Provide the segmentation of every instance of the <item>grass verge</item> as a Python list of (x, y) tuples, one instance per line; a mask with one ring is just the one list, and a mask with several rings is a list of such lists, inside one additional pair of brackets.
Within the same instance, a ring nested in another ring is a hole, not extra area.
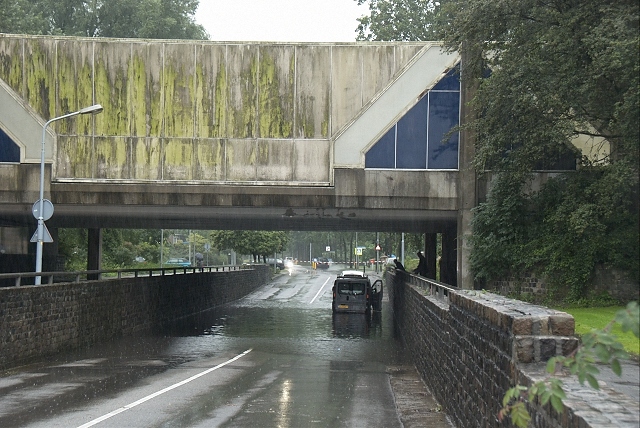
[[(602, 330), (615, 318), (615, 314), (620, 310), (625, 308), (621, 306), (612, 306), (608, 307), (574, 308), (565, 308), (559, 309), (572, 315), (575, 320), (575, 331), (579, 336), (594, 330)], [(640, 339), (631, 332), (622, 332), (620, 325), (615, 323), (611, 331), (617, 338), (620, 343), (624, 346), (625, 350), (631, 354), (632, 358), (637, 360), (640, 354)]]

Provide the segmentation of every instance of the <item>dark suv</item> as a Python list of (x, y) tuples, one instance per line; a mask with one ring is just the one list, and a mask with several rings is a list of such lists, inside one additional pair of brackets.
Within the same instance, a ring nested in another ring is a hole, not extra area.
[(328, 269), (330, 265), (329, 260), (326, 258), (319, 258), (316, 266), (318, 270), (319, 269)]

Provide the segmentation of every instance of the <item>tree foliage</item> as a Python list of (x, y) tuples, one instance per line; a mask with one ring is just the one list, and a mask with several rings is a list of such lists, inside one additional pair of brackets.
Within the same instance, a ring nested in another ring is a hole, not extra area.
[(435, 29), (440, 10), (441, 2), (430, 0), (357, 0), (359, 5), (369, 3), (370, 15), (359, 18), (359, 24), (357, 28), (357, 40), (384, 41), (422, 41), (435, 40), (436, 36)]
[[(477, 54), (477, 62), (470, 61), (465, 67), (489, 67), (492, 75), (481, 80), (474, 104), (482, 114), (474, 124), (479, 136), (477, 163), (479, 167), (531, 169), (558, 147), (567, 146), (570, 138), (578, 135), (603, 136), (613, 144), (612, 153), (614, 160), (625, 159), (636, 166), (638, 158), (638, 85), (639, 81), (638, 48), (638, 2), (631, 0), (608, 3), (594, 0), (548, 2), (523, 0), (490, 2), (481, 0), (453, 1), (443, 6), (448, 17), (449, 25), (439, 27), (439, 33), (451, 49), (466, 50)], [(472, 70), (479, 76), (480, 70)]]
[[(476, 209), (473, 224), (471, 263), (477, 280), (492, 280), (525, 269), (545, 276), (577, 297), (584, 293), (597, 265), (626, 269), (638, 280), (638, 245), (639, 83), (639, 6), (636, 0), (605, 2), (594, 0), (547, 1), (533, 0), (448, 0), (439, 4), (417, 0), (371, 0), (370, 16), (360, 19), (360, 40), (429, 40), (434, 32), (448, 49), (464, 52), (467, 56), (461, 77), (477, 90), (471, 104), (477, 114), (466, 126), (476, 134), (476, 153), (474, 164), (477, 171), (492, 171), (492, 187), (487, 200)], [(527, 191), (534, 171), (556, 169), (558, 159), (573, 152), (578, 164), (578, 171), (551, 179), (540, 191)], [(610, 153), (599, 159), (582, 158), (570, 141), (577, 136), (604, 138), (610, 145)]]
[[(638, 43), (638, 2), (624, 1), (608, 4), (591, 0), (576, 2), (511, 1), (507, 2), (452, 2), (444, 7), (451, 25), (439, 28), (449, 47), (475, 53), (477, 61), (467, 65), (474, 75), (481, 76), (481, 67), (491, 69), (491, 75), (478, 79), (478, 90), (472, 104), (480, 114), (469, 126), (477, 132), (475, 167), (482, 171), (489, 169), (498, 174), (487, 202), (477, 209), (473, 227), (472, 265), (478, 278), (491, 279), (523, 268), (543, 275), (553, 283), (570, 291), (571, 297), (578, 298), (585, 293), (595, 268), (602, 265), (631, 271), (637, 281), (639, 268), (628, 260), (638, 260)], [(578, 171), (552, 179), (538, 192), (521, 193), (531, 178), (527, 174), (553, 162), (557, 154), (571, 147), (570, 140), (578, 136), (604, 137), (611, 144), (610, 156), (600, 159), (580, 158)]]
[(210, 237), (214, 246), (221, 250), (224, 249), (232, 249), (237, 253), (247, 255), (252, 255), (255, 262), (261, 261), (259, 259), (273, 256), (274, 253), (280, 253), (286, 249), (289, 241), (289, 237), (288, 233), (280, 231), (242, 231), (244, 230), (231, 231), (219, 230), (210, 232)]
[(207, 39), (208, 35), (202, 26), (195, 23), (194, 16), (199, 4), (199, 0), (140, 0), (136, 1), (124, 0), (0, 0), (0, 32), (34, 34), (94, 37), (119, 37), (163, 39)]

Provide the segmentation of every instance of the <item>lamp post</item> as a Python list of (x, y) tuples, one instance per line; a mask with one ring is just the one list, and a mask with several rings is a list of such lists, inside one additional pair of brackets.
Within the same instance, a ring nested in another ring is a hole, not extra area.
[[(42, 261), (44, 237), (45, 226), (44, 221), (44, 208), (45, 210), (44, 197), (45, 143), (46, 129), (49, 124), (56, 121), (78, 115), (87, 114), (96, 114), (102, 112), (103, 108), (100, 104), (96, 104), (71, 113), (48, 120), (43, 127), (41, 151), (40, 173), (39, 194), (39, 199), (34, 206), (34, 215), (37, 215), (38, 224), (36, 234), (37, 234), (36, 245), (36, 264), (35, 273), (42, 272)], [(41, 276), (35, 276), (35, 285), (41, 284)], [(49, 201), (50, 215), (53, 212), (51, 203)]]

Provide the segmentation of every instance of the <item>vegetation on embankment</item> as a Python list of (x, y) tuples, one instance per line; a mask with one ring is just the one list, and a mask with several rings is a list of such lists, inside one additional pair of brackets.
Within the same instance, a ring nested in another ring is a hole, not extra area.
[[(610, 306), (608, 307), (572, 308), (562, 308), (561, 310), (570, 314), (574, 317), (576, 326), (575, 327), (576, 334), (581, 335), (590, 332), (595, 329), (602, 330), (614, 319), (617, 312), (625, 307), (621, 306)], [(623, 345), (625, 350), (631, 354), (633, 358), (637, 359), (640, 355), (640, 339), (634, 335), (631, 331), (623, 332), (620, 324), (615, 323), (612, 328), (611, 332), (616, 336), (619, 342)]]

